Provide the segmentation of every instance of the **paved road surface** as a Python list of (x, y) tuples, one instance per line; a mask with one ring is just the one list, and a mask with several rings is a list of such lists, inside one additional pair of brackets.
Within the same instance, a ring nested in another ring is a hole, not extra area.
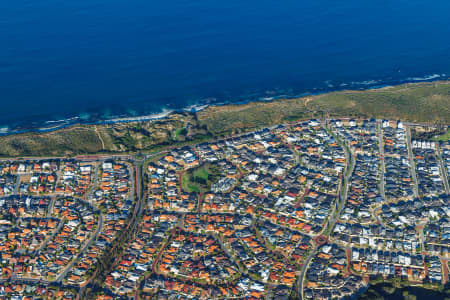
[(409, 162), (410, 160), (411, 175), (413, 179), (414, 183), (414, 196), (416, 199), (419, 195), (418, 190), (418, 184), (415, 167), (415, 162), (412, 149), (411, 140), (410, 126), (406, 126), (406, 137), (408, 150)]
[[(344, 171), (344, 176), (343, 183), (341, 188), (339, 197), (339, 201), (334, 212), (330, 217), (327, 225), (330, 229), (331, 233), (333, 229), (337, 220), (341, 214), (344, 208), (348, 193), (348, 189), (351, 178), (355, 165), (355, 159), (350, 149), (349, 145), (345, 145), (338, 139), (337, 139), (343, 148), (345, 153), (346, 157), (347, 166)], [(304, 261), (297, 285), (298, 298), (303, 299), (303, 286), (307, 270), (312, 259), (316, 253), (318, 249), (317, 245), (314, 245), (311, 251)]]
[(440, 151), (439, 146), (437, 146), (436, 151), (439, 163), (441, 169), (442, 177), (446, 193), (449, 194), (450, 194), (450, 189), (448, 181), (447, 172), (445, 165), (444, 165), (442, 157)]
[(88, 248), (96, 239), (100, 233), (102, 228), (103, 228), (103, 216), (100, 212), (99, 216), (99, 220), (96, 231), (94, 233), (83, 247), (77, 256), (70, 263), (64, 270), (63, 272), (59, 274), (57, 278), (56, 277), (55, 282), (61, 282), (69, 272), (77, 261), (78, 259)]
[(377, 127), (379, 142), (378, 140), (379, 148), (379, 153), (381, 170), (380, 179), (380, 186), (379, 184), (380, 193), (382, 196), (384, 200), (386, 200), (385, 187), (384, 175), (385, 173), (385, 164), (384, 145), (384, 141), (383, 134), (380, 122), (377, 122)]

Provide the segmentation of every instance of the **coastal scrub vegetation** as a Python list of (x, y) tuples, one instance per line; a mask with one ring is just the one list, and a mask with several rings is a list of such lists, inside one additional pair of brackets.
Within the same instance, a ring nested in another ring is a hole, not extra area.
[[(450, 81), (409, 84), (361, 91), (343, 91), (292, 99), (283, 99), (267, 102), (253, 102), (237, 105), (211, 106), (196, 113), (176, 112), (163, 119), (146, 122), (138, 122), (92, 125), (77, 125), (48, 133), (27, 133), (0, 137), (0, 156), (5, 157), (38, 156), (73, 156), (83, 154), (152, 152), (197, 143), (233, 134), (237, 134), (268, 126), (310, 118), (339, 117), (400, 119), (404, 121), (448, 125), (450, 121)], [(439, 139), (448, 139), (448, 133), (442, 132)]]
[(340, 117), (400, 119), (406, 121), (423, 123), (450, 124), (450, 81), (440, 82), (411, 84), (360, 91), (342, 91), (295, 99), (283, 99), (270, 102), (254, 102), (242, 105), (230, 105), (214, 107), (210, 107), (198, 113), (199, 124), (206, 125), (209, 131), (215, 135), (221, 135), (234, 134), (276, 124), (310, 118)]

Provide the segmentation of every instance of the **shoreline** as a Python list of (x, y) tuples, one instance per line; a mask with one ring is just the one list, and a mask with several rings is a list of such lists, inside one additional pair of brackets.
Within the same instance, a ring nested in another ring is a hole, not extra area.
[[(359, 82), (353, 82), (336, 86), (329, 84), (330, 89), (316, 92), (307, 92), (299, 94), (286, 94), (262, 95), (251, 98), (234, 101), (223, 101), (210, 104), (201, 102), (209, 102), (210, 98), (198, 101), (200, 102), (183, 108), (175, 109), (171, 109), (163, 108), (162, 111), (149, 114), (145, 114), (136, 116), (127, 116), (124, 114), (121, 116), (115, 116), (108, 119), (102, 119), (83, 121), (86, 118), (81, 115), (60, 120), (46, 120), (44, 124), (56, 124), (52, 126), (46, 126), (12, 129), (7, 126), (0, 127), (0, 136), (6, 136), (29, 133), (46, 133), (56, 131), (78, 125), (103, 125), (123, 123), (143, 122), (154, 121), (164, 119), (174, 113), (184, 113), (182, 112), (194, 113), (199, 112), (211, 106), (243, 105), (254, 102), (271, 102), (281, 100), (296, 99), (311, 96), (319, 96), (333, 93), (358, 92), (377, 90), (381, 90), (409, 84), (418, 85), (430, 83), (444, 83), (449, 81), (450, 77), (445, 74), (435, 74), (422, 77), (411, 77), (394, 84), (380, 84), (382, 80), (370, 80)], [(355, 85), (360, 88), (347, 88)]]

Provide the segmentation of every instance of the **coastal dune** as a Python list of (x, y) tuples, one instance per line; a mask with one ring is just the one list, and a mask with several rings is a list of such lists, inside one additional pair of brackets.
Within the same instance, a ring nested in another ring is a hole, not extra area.
[(14, 135), (0, 136), (0, 156), (5, 157), (40, 156), (67, 156), (85, 154), (154, 152), (173, 147), (202, 142), (215, 138), (249, 131), (260, 128), (304, 119), (317, 118), (352, 117), (397, 119), (414, 122), (446, 125), (450, 124), (450, 81), (413, 83), (360, 91), (342, 91), (291, 99), (279, 99), (271, 101), (259, 101), (233, 105), (209, 106), (199, 111), (166, 113), (159, 118), (149, 119), (145, 117), (135, 119), (110, 121), (95, 125), (83, 125), (77, 124), (63, 129), (41, 133), (28, 132)]

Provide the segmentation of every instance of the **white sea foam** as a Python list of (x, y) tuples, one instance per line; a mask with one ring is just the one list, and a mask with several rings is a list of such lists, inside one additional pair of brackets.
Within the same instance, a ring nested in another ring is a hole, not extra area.
[(67, 123), (75, 121), (76, 120), (80, 118), (77, 115), (76, 117), (68, 118), (67, 119), (55, 120), (46, 121), (45, 123), (51, 124), (54, 123)]
[(115, 118), (104, 121), (106, 122), (126, 122), (143, 121), (147, 121), (161, 119), (166, 117), (171, 114), (174, 110), (163, 109), (163, 112), (147, 115), (133, 117)]
[(440, 76), (445, 77), (445, 74), (430, 74), (432, 75), (428, 75), (421, 77), (411, 77), (406, 79), (406, 81), (424, 81), (436, 79), (442, 77)]
[[(256, 96), (238, 101), (226, 101), (220, 102), (215, 98), (206, 98), (201, 100), (196, 104), (190, 105), (184, 108), (176, 110), (165, 108), (160, 112), (146, 115), (136, 116), (137, 115), (108, 117), (104, 115), (104, 119), (96, 121), (88, 119), (92, 116), (86, 113), (66, 119), (45, 121), (44, 126), (40, 128), (30, 129), (12, 129), (8, 126), (0, 127), (0, 134), (11, 134), (30, 131), (51, 131), (66, 127), (77, 122), (88, 124), (116, 123), (139, 122), (149, 121), (162, 119), (167, 117), (172, 113), (176, 111), (180, 111), (197, 112), (205, 109), (214, 103), (214, 105), (241, 104), (247, 103), (253, 101), (271, 101), (277, 99), (301, 97), (314, 94), (314, 91), (320, 91), (317, 93), (323, 93), (330, 92), (318, 87), (314, 87), (308, 92), (300, 94), (275, 94), (268, 96)], [(325, 81), (325, 84), (332, 90), (333, 87), (349, 88), (361, 86), (374, 86), (385, 83), (387, 81), (371, 79), (373, 80), (356, 81), (337, 83), (330, 80)], [(399, 84), (409, 82), (428, 81), (442, 79), (448, 79), (448, 75), (444, 73), (440, 74), (433, 74), (420, 77), (411, 77), (403, 79), (394, 80), (392, 84)]]
[(9, 132), (9, 127), (7, 126), (3, 126), (5, 127), (0, 127), (0, 134), (5, 134)]
[(383, 81), (379, 80), (366, 80), (364, 81), (360, 81), (354, 82), (354, 81), (349, 84), (353, 85), (372, 85), (377, 84)]
[(183, 110), (189, 112), (197, 112), (205, 109), (210, 105), (206, 104), (193, 104), (195, 105), (191, 105), (184, 108)]

